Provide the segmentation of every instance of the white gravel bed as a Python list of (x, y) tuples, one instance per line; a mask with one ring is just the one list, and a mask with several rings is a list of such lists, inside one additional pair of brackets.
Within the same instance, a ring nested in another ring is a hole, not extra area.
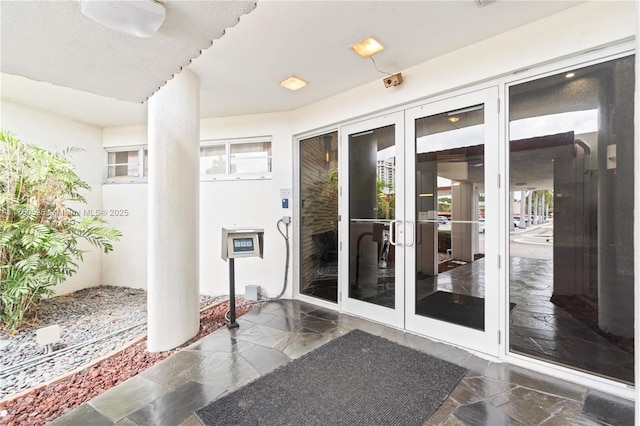
[[(37, 321), (33, 327), (26, 328), (13, 335), (5, 333), (0, 334), (0, 400), (6, 397), (55, 378), (89, 363), (96, 359), (124, 346), (140, 335), (146, 332), (146, 290), (125, 287), (99, 286), (42, 301), (39, 308)], [(47, 354), (47, 349), (38, 345), (35, 332), (40, 328), (55, 324), (59, 324), (61, 339), (54, 349)], [(213, 302), (216, 298), (201, 296), (201, 305)]]

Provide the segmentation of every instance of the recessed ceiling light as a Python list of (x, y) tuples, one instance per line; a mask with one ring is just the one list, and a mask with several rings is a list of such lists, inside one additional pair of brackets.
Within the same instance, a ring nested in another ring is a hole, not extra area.
[(568, 73), (564, 76), (567, 78), (571, 78), (575, 76), (575, 73), (571, 72), (569, 73)]
[(451, 116), (453, 117), (449, 117), (448, 120), (449, 121), (452, 123), (454, 123), (458, 122), (460, 118), (456, 116)]
[(290, 77), (280, 82), (281, 86), (282, 86), (293, 91), (297, 90), (305, 86), (306, 86), (307, 83), (303, 80), (294, 76), (290, 76)]
[(383, 50), (384, 46), (379, 42), (372, 37), (368, 37), (351, 46), (354, 51), (364, 58), (367, 58)]

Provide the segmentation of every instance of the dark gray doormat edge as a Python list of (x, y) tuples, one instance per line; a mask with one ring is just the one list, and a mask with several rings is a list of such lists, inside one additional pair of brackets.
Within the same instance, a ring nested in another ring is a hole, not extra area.
[(373, 425), (420, 425), (438, 409), (468, 370), (460, 366), (359, 330), (355, 330), (335, 339), (196, 411), (196, 417), (205, 425)]

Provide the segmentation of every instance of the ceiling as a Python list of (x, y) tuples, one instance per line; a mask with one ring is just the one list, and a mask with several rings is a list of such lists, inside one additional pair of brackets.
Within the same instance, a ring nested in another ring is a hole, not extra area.
[[(372, 34), (387, 48), (374, 56), (378, 70), (395, 73), (433, 58), (572, 7), (582, 1), (494, 1), (479, 7), (475, 0), (441, 1), (290, 1), (260, 0), (254, 8), (254, 2), (166, 0), (167, 19), (156, 34), (146, 39), (125, 35), (97, 24), (81, 14), (79, 0), (39, 1), (2, 0), (0, 4), (1, 34), (0, 90), (3, 99), (44, 111), (50, 111), (101, 127), (146, 123), (146, 100), (184, 66), (199, 75), (201, 83), (201, 117), (205, 118), (292, 110), (353, 88), (382, 78), (371, 60), (361, 58), (351, 51), (350, 45)], [(307, 86), (295, 92), (282, 88), (278, 82), (293, 74), (307, 81)], [(380, 80), (380, 90), (388, 90)]]

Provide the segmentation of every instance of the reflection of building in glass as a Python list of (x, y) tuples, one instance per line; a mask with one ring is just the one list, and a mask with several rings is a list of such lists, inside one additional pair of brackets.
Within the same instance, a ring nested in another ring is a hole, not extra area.
[(379, 160), (377, 163), (377, 173), (378, 177), (384, 184), (383, 192), (388, 193), (394, 192), (396, 170), (395, 157), (393, 157), (383, 160)]

